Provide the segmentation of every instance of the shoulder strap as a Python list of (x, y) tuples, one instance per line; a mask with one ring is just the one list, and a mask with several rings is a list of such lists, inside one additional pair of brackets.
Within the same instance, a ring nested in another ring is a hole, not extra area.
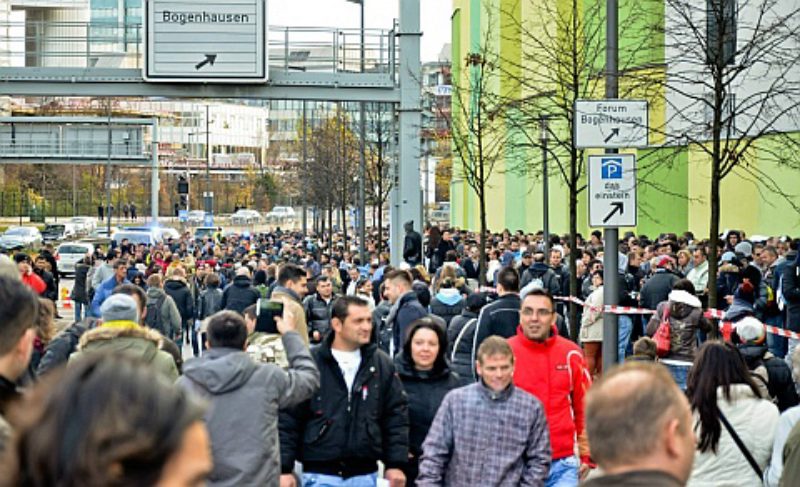
[(735, 431), (723, 413), (720, 410), (719, 414), (719, 418), (722, 423), (752, 468), (761, 480), (763, 480), (763, 473), (761, 469), (746, 446)]
[(455, 356), (456, 350), (460, 342), (470, 325), (478, 319), (476, 318), (472, 318), (467, 321), (463, 327), (459, 332), (454, 342), (453, 346), (453, 350), (450, 358), (451, 362), (453, 361)]

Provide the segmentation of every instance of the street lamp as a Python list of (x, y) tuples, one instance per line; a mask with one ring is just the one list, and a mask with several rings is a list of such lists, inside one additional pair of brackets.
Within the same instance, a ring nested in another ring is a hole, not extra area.
[[(362, 265), (366, 265), (366, 230), (365, 232), (366, 218), (365, 183), (366, 176), (365, 139), (366, 135), (365, 114), (365, 106), (363, 100), (359, 103), (360, 121), (359, 119), (360, 142), (360, 153), (358, 194), (359, 198), (358, 205), (358, 211), (359, 255)], [(365, 31), (364, 0), (346, 0), (350, 3), (355, 3), (360, 5), (360, 70), (363, 75), (365, 68)]]

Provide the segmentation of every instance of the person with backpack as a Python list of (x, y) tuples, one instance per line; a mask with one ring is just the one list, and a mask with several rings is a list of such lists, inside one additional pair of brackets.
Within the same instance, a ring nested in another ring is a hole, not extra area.
[(181, 315), (173, 299), (164, 291), (162, 277), (158, 272), (150, 275), (147, 282), (148, 284), (145, 321), (144, 325), (149, 328), (159, 331), (161, 334), (177, 343), (180, 339), (181, 325)]
[(739, 342), (737, 346), (753, 376), (754, 382), (758, 385), (763, 397), (772, 400), (778, 407), (781, 412), (798, 405), (800, 401), (792, 377), (792, 373), (786, 362), (770, 353), (766, 344), (766, 330), (763, 323), (753, 317), (745, 317), (736, 323), (735, 330)]
[(178, 266), (173, 268), (167, 272), (167, 278), (163, 286), (164, 291), (173, 299), (179, 311), (181, 318), (181, 328), (183, 333), (182, 337), (186, 343), (191, 343), (196, 356), (197, 354), (197, 347), (196, 338), (192, 332), (193, 328), (193, 321), (195, 313), (194, 306), (194, 300), (186, 278), (186, 272), (183, 267)]
[(467, 385), (476, 381), (477, 377), (472, 359), (474, 332), (481, 309), (489, 301), (486, 293), (477, 292), (468, 296), (461, 314), (453, 318), (447, 330), (447, 339), (448, 345), (447, 356), (450, 360), (451, 368), (459, 377), (460, 386)]
[(205, 332), (203, 323), (206, 319), (222, 309), (222, 299), (223, 293), (220, 287), (220, 278), (218, 274), (212, 272), (207, 274), (204, 279), (205, 288), (197, 298), (196, 315), (195, 333), (200, 333), (199, 347), (205, 351)]
[(551, 295), (555, 296), (560, 294), (561, 285), (559, 277), (554, 270), (545, 263), (545, 254), (538, 252), (533, 255), (534, 263), (523, 272), (520, 283), (521, 294), (527, 294), (527, 290), (534, 288), (543, 289), (547, 290)]

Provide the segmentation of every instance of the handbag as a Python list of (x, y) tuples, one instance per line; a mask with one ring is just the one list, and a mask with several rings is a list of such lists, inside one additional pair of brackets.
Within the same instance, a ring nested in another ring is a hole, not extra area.
[(656, 343), (656, 352), (658, 357), (662, 358), (668, 356), (671, 350), (671, 329), (669, 320), (670, 314), (670, 305), (667, 303), (662, 320), (653, 337)]
[(763, 473), (761, 469), (746, 446), (742, 441), (722, 412), (720, 410), (719, 414), (719, 418), (722, 423), (752, 468), (761, 480), (763, 481)]

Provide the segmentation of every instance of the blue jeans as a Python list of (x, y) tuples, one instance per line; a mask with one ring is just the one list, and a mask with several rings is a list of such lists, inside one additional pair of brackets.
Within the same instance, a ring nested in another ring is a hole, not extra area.
[[(771, 333), (767, 333), (767, 343), (770, 352), (777, 357), (782, 358), (786, 356), (788, 348), (788, 339)], [(765, 322), (766, 325), (774, 326), (780, 328), (784, 328), (783, 317), (779, 315), (779, 316), (766, 317)]]
[(632, 332), (633, 330), (633, 322), (631, 317), (626, 315), (618, 315), (618, 359), (620, 363), (624, 361)]
[(356, 476), (345, 479), (336, 476), (314, 473), (304, 473), (302, 476), (302, 487), (374, 487), (377, 482), (377, 472), (372, 474)]
[(686, 391), (688, 374), (691, 368), (691, 364), (682, 365), (667, 363), (662, 362), (668, 369), (673, 378), (682, 391)]
[(74, 309), (74, 320), (77, 322), (88, 316), (89, 305), (85, 305), (81, 302), (73, 301)]
[(547, 487), (577, 487), (579, 483), (579, 464), (578, 457), (571, 456), (553, 460), (545, 485)]

